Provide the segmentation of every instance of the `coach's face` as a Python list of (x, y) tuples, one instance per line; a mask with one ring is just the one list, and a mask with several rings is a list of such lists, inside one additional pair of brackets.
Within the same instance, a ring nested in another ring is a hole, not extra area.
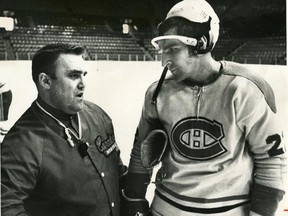
[(54, 70), (56, 79), (51, 79), (51, 83), (49, 91), (49, 97), (50, 105), (66, 113), (70, 114), (74, 114), (79, 111), (83, 108), (83, 98), (85, 87), (85, 76), (87, 73), (85, 67), (85, 61), (81, 56), (72, 54), (61, 54), (54, 64)]

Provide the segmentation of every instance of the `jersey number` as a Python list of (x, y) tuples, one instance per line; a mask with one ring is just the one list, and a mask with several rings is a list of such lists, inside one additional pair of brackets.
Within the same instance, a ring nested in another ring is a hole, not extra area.
[(284, 152), (283, 148), (279, 148), (278, 150), (278, 148), (281, 142), (281, 136), (278, 134), (277, 134), (269, 136), (266, 140), (266, 142), (269, 146), (269, 144), (273, 144), (273, 145), (269, 151), (268, 152), (269, 156), (271, 157), (279, 155), (284, 153)]

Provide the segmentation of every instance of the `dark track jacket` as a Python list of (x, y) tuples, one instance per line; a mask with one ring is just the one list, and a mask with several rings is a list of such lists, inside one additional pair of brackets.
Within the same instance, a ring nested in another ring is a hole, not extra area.
[[(119, 150), (115, 141), (114, 132), (112, 122), (108, 115), (98, 106), (89, 102), (85, 101), (84, 109), (79, 112), (83, 134), (83, 139), (89, 142), (88, 155), (83, 158), (79, 153), (76, 140), (74, 140), (75, 146), (71, 147), (67, 141), (64, 129), (53, 119), (42, 111), (34, 102), (31, 106), (14, 125), (6, 136), (1, 146), (1, 188), (2, 192), (1, 199), (1, 210), (2, 216), (20, 215), (51, 216), (119, 216), (119, 168), (122, 164), (119, 154)], [(41, 105), (47, 109), (60, 120), (66, 124), (72, 116), (63, 115), (58, 113), (42, 101)]]

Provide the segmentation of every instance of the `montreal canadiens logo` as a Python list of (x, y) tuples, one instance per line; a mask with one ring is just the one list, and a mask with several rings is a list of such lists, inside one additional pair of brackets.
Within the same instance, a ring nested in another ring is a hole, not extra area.
[(216, 157), (223, 154), (227, 151), (221, 142), (224, 137), (223, 126), (216, 121), (212, 121), (208, 119), (200, 117), (190, 117), (181, 120), (176, 124), (172, 130), (171, 134), (172, 142), (180, 154), (190, 159), (199, 160), (208, 160)]

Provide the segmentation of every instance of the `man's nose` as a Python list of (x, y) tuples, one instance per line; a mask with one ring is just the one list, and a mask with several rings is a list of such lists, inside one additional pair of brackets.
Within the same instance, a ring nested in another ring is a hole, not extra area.
[(168, 66), (168, 69), (172, 63), (171, 59), (166, 56), (168, 55), (162, 54), (162, 62), (161, 62), (163, 67)]
[(86, 79), (83, 74), (82, 76), (81, 74), (80, 80), (78, 84), (78, 88), (83, 89), (86, 87)]

